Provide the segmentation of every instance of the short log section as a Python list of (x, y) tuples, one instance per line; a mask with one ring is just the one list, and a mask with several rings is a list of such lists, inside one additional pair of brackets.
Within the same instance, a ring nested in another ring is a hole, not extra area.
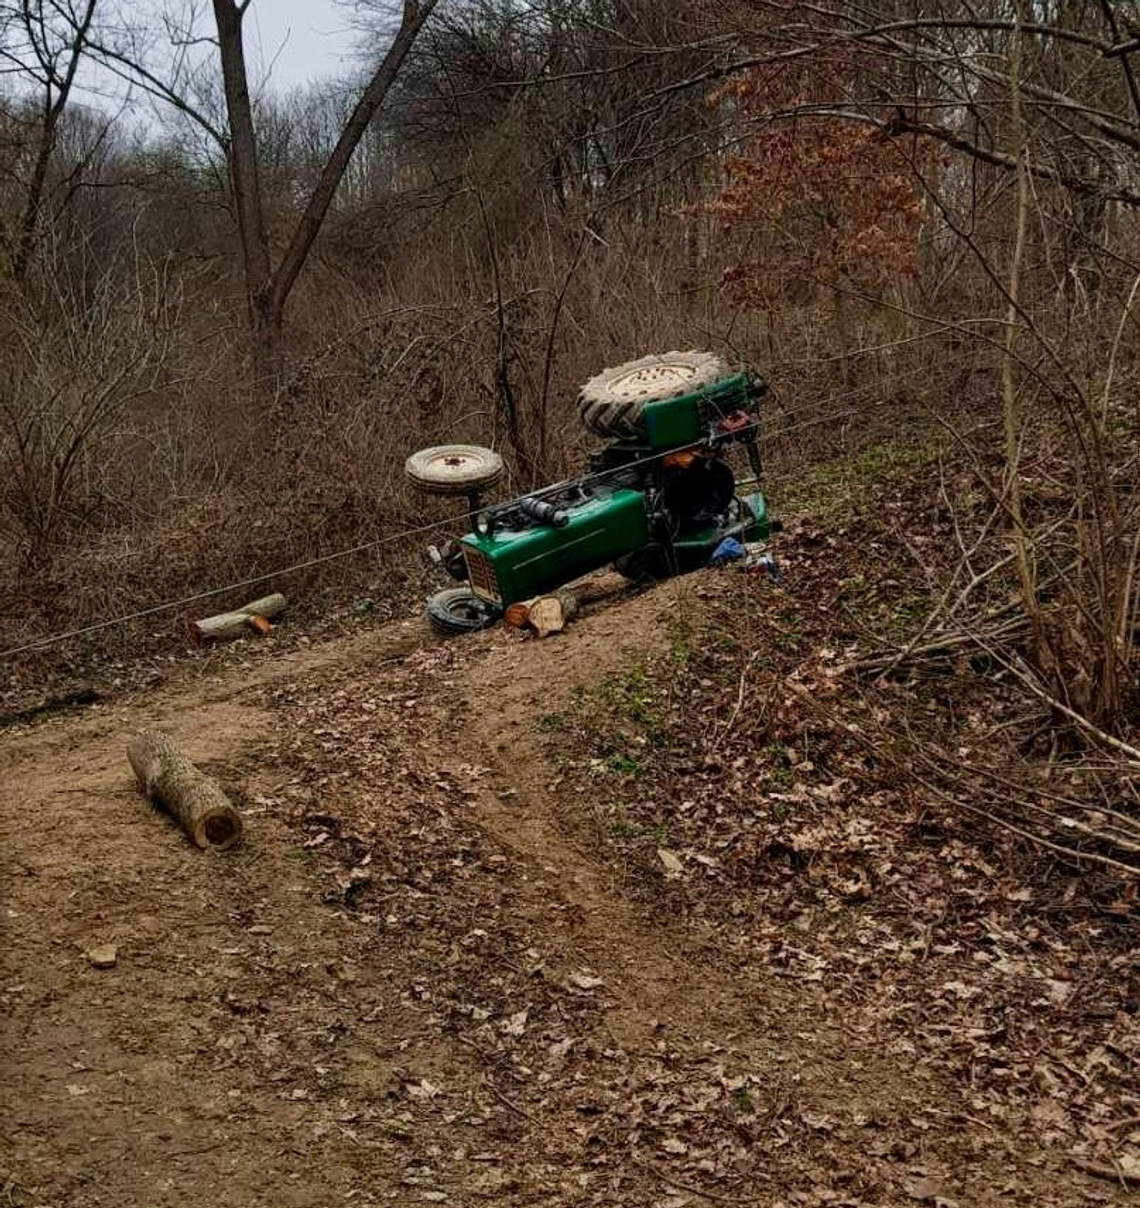
[(568, 589), (561, 589), (551, 594), (534, 598), (529, 601), (512, 604), (507, 608), (504, 618), (504, 625), (508, 628), (526, 630), (541, 639), (562, 631), (579, 610), (579, 597)]
[(566, 589), (561, 589), (551, 594), (539, 597), (530, 604), (526, 625), (538, 638), (544, 638), (554, 633), (561, 632), (579, 610), (579, 602), (574, 593)]
[(238, 609), (199, 620), (193, 623), (195, 635), (202, 641), (230, 640), (257, 633), (263, 634), (272, 628), (269, 621), (284, 612), (288, 606), (287, 598), (280, 592), (251, 602)]
[(233, 846), (241, 839), (243, 826), (241, 816), (216, 781), (204, 774), (176, 748), (169, 736), (158, 731), (144, 731), (128, 742), (127, 755), (142, 792), (178, 822), (189, 837), (198, 847), (223, 851)]

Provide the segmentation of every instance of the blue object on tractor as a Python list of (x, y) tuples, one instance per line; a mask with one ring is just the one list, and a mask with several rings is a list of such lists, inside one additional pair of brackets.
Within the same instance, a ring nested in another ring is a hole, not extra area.
[(741, 560), (745, 557), (745, 550), (743, 544), (734, 537), (724, 537), (709, 556), (709, 565), (719, 565), (729, 562)]

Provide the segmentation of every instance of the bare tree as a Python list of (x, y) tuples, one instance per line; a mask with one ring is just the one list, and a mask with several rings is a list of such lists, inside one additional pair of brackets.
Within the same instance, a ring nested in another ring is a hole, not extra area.
[[(277, 371), (282, 327), (290, 295), (311, 253), (337, 191), (361, 139), (380, 110), (416, 38), (439, 0), (403, 0), (401, 17), (393, 39), (361, 91), (298, 214), (278, 256), (271, 244), (262, 184), (260, 145), (245, 49), (243, 24), (252, 0), (211, 0), (216, 36), (200, 38), (194, 31), (195, 7), (191, 6), (180, 22), (168, 17), (165, 31), (177, 52), (173, 69), (165, 73), (148, 63), (153, 47), (137, 37), (99, 40), (91, 51), (115, 74), (168, 104), (194, 123), (224, 151), (241, 247), (255, 375), (262, 384), (273, 382)], [(187, 85), (194, 81), (197, 66), (186, 50), (205, 41), (214, 43), (221, 69), (225, 114), (222, 120), (215, 118)]]
[(60, 124), (72, 94), (76, 76), (90, 36), (97, 0), (21, 0), (0, 7), (0, 58), (5, 74), (14, 74), (33, 85), (37, 132), (30, 173), (26, 182), (21, 214), (12, 244), (11, 261), (13, 278), (21, 285), (25, 282), (35, 245), (47, 188), (49, 168), (58, 142)]
[[(922, 214), (899, 232), (916, 245), (922, 231), (935, 231), (957, 259), (953, 275), (974, 287), (959, 303), (986, 315), (989, 332), (971, 326), (978, 347), (997, 350), (1001, 470), (991, 474), (989, 438), (966, 442), (1014, 552), (994, 562), (999, 569), (1012, 562), (1026, 658), (1039, 691), (1057, 703), (1057, 716), (1119, 732), (1137, 688), (1133, 655), (1140, 618), (1137, 562), (1136, 436), (1119, 418), (1129, 399), (1118, 378), (1123, 333), (1135, 330), (1140, 94), (1131, 57), (1140, 50), (1133, 2), (1034, 7), (1017, 0), (986, 6), (918, 3), (905, 13), (888, 3), (787, 5), (724, 1), (721, 18), (737, 39), (729, 61), (676, 83), (675, 88), (718, 89), (736, 108), (744, 153), (734, 175), (741, 187), (723, 196), (720, 209), (732, 218), (739, 209), (769, 241), (780, 170), (791, 156), (802, 170), (808, 130), (825, 139), (829, 175), (841, 165), (846, 130), (862, 128), (888, 179), (923, 198)], [(940, 297), (937, 321), (900, 298), (877, 298), (846, 283), (866, 307), (893, 306), (924, 324), (945, 323), (953, 298)], [(855, 246), (862, 264), (890, 229), (879, 201)], [(1031, 482), (1043, 465), (1067, 512), (1040, 522), (1042, 486)], [(805, 195), (843, 201), (841, 181), (829, 181)], [(780, 215), (804, 223), (807, 209), (800, 196)], [(756, 269), (743, 264), (735, 281), (753, 285)], [(1117, 330), (1105, 365), (1105, 331)], [(1077, 336), (1074, 310), (1087, 322)]]

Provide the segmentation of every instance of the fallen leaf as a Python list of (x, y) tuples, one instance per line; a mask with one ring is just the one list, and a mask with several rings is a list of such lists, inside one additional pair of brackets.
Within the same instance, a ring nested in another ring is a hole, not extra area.
[(682, 862), (675, 853), (660, 847), (657, 851), (657, 855), (664, 866), (668, 875), (673, 876), (678, 876), (683, 873), (684, 867)]
[(519, 1037), (524, 1034), (528, 1017), (528, 1011), (524, 1009), (513, 1014), (501, 1024), (500, 1030), (506, 1035)]
[(580, 989), (586, 990), (590, 990), (598, 988), (604, 985), (604, 979), (586, 974), (581, 972), (575, 972), (570, 975), (569, 980), (572, 985)]
[(407, 1083), (405, 1088), (409, 1096), (415, 1099), (429, 1100), (434, 1098), (441, 1093), (441, 1089), (426, 1078), (417, 1083)]
[(947, 1196), (942, 1186), (929, 1178), (919, 1177), (907, 1181), (903, 1186), (910, 1198), (919, 1202), (933, 1204), (935, 1208), (959, 1208), (958, 1202)]

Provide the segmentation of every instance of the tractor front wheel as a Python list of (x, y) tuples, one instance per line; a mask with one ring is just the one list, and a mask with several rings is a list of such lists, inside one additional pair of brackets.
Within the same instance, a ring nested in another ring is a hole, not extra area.
[(479, 631), (492, 625), (498, 620), (501, 614), (499, 609), (479, 597), (467, 586), (441, 590), (429, 598), (426, 606), (427, 618), (434, 629), (441, 634), (452, 636)]
[(444, 445), (424, 449), (410, 456), (406, 462), (406, 473), (410, 481), (421, 490), (438, 495), (472, 494), (494, 485), (503, 476), (504, 466), (501, 456), (494, 451), (479, 446), (463, 445)]

